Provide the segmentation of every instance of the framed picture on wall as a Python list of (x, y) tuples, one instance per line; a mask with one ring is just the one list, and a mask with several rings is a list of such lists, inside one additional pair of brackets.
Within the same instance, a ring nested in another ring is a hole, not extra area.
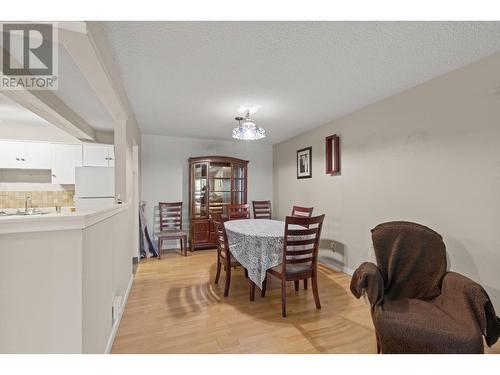
[(301, 149), (297, 151), (297, 179), (310, 178), (312, 177), (312, 147), (306, 147), (308, 148)]
[(326, 173), (331, 175), (335, 175), (340, 173), (340, 140), (339, 136), (335, 134), (325, 138), (326, 152), (325, 151), (326, 159)]

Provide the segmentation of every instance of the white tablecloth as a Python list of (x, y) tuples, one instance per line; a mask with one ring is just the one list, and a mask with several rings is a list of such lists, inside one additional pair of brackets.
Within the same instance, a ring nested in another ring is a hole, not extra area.
[(266, 270), (282, 263), (284, 229), (285, 223), (281, 221), (262, 219), (247, 219), (245, 220), (235, 220), (225, 222), (225, 226), (230, 250), (233, 257), (237, 259), (240, 264), (247, 269), (249, 278), (260, 288), (266, 276)]

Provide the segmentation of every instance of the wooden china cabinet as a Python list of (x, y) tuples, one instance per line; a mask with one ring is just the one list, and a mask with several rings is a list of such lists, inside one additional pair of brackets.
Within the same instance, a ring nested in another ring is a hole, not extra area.
[(196, 157), (189, 158), (190, 173), (189, 177), (190, 195), (189, 204), (190, 226), (190, 240), (192, 249), (209, 248), (216, 247), (216, 237), (211, 214), (218, 213), (226, 213), (225, 207), (229, 204), (247, 203), (247, 188), (248, 176), (247, 171), (248, 161), (229, 157), (214, 156)]

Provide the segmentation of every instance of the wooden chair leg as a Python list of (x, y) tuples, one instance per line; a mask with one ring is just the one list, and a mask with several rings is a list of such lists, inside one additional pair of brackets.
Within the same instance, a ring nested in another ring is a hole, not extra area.
[(313, 294), (316, 306), (317, 309), (321, 309), (317, 284), (317, 277), (315, 272), (314, 272), (311, 279), (312, 279), (312, 284)]
[(303, 280), (304, 288), (306, 291), (308, 287), (308, 280), (307, 278)]
[(294, 280), (295, 291), (299, 291), (299, 280)]
[(161, 251), (162, 241), (159, 237), (158, 242), (158, 259), (161, 259)]
[(227, 297), (229, 292), (230, 283), (231, 277), (231, 268), (232, 267), (228, 266), (226, 268), (226, 277), (224, 293), (224, 297)]
[(286, 317), (286, 284), (285, 279), (282, 279), (281, 286), (281, 290), (282, 308), (282, 316), (283, 318)]
[(255, 284), (251, 279), (249, 282), (249, 290), (250, 296), (249, 294), (250, 300), (250, 301), (254, 301), (255, 295)]
[(264, 298), (266, 293), (267, 285), (267, 274), (263, 282), (261, 292), (261, 297)]
[(217, 268), (215, 280), (215, 284), (218, 284), (219, 279), (221, 270), (221, 264), (219, 258), (217, 258)]
[(184, 256), (187, 256), (187, 237), (183, 237), (182, 242), (182, 246), (184, 254)]

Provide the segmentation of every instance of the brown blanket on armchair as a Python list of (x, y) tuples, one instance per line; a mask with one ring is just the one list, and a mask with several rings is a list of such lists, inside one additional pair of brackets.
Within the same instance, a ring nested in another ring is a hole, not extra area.
[(372, 317), (376, 333), (379, 350), (383, 353), (484, 353), (482, 335), (490, 347), (498, 340), (500, 332), (500, 324), (488, 295), (480, 285), (458, 273), (446, 272), (446, 257), (445, 246), (441, 236), (431, 229), (419, 224), (399, 221), (380, 224), (372, 230), (372, 238), (378, 267), (372, 263), (363, 263), (355, 272), (351, 281), (351, 291), (358, 299), (365, 292), (370, 302)]

